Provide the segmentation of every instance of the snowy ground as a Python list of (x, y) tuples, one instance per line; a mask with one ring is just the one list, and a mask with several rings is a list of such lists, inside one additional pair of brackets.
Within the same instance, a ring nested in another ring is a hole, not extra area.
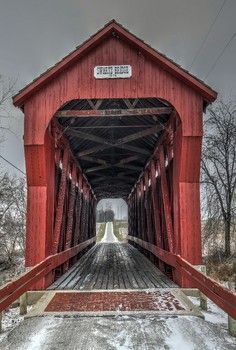
[[(56, 350), (73, 350), (142, 350), (234, 350), (236, 347), (236, 343), (235, 339), (229, 336), (227, 330), (227, 315), (211, 302), (209, 302), (209, 310), (204, 312), (205, 320), (198, 317), (190, 316), (183, 316), (163, 317), (151, 315), (133, 316), (124, 315), (117, 309), (117, 316), (109, 317), (54, 317), (50, 316), (29, 318), (24, 320), (7, 335), (7, 332), (0, 340), (0, 350)], [(195, 304), (199, 304), (198, 298), (190, 298)], [(14, 320), (14, 314), (18, 312), (17, 308), (11, 311)]]
[[(228, 319), (228, 315), (221, 309), (210, 300), (208, 298), (207, 306), (208, 304), (208, 310), (206, 311), (201, 310), (201, 311), (204, 315), (205, 319), (207, 322), (220, 325), (223, 328), (227, 330)], [(189, 297), (189, 298), (192, 302), (194, 305), (199, 306), (199, 298), (195, 297)]]
[(114, 243), (118, 242), (118, 240), (114, 234), (113, 229), (113, 223), (111, 222), (107, 222), (106, 225), (105, 229), (105, 233), (101, 241), (101, 243)]
[(69, 318), (46, 316), (48, 317), (37, 317), (27, 319), (11, 332), (8, 337), (0, 345), (0, 350), (51, 350), (53, 349), (62, 350), (128, 350), (234, 350), (236, 345), (233, 338), (229, 337), (224, 329), (217, 324), (207, 322), (200, 318), (191, 316), (169, 317), (159, 317), (151, 315), (147, 316), (123, 316), (118, 314), (114, 317), (73, 317)]
[(23, 321), (24, 317), (19, 315), (19, 307), (15, 307), (17, 308), (13, 308), (6, 311), (2, 314), (2, 325), (3, 333), (0, 334), (0, 341), (13, 329), (22, 321)]

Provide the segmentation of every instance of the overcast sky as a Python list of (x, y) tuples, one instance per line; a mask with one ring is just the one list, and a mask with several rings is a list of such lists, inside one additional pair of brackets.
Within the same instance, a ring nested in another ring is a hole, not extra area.
[[(51, 66), (113, 18), (122, 24), (135, 34), (157, 49), (165, 54), (202, 79), (207, 76), (206, 81), (210, 85), (226, 98), (235, 98), (236, 94), (235, 64), (236, 60), (236, 37), (228, 44), (230, 39), (236, 31), (236, 0), (115, 0), (4, 0), (0, 0), (0, 74), (12, 78), (17, 78), (17, 88), (21, 88), (46, 69)], [(0, 144), (0, 154), (7, 158), (24, 171), (24, 165), (22, 139), (23, 119), (19, 110), (13, 110), (10, 105), (7, 111), (0, 111), (0, 115), (14, 114), (16, 118), (9, 123), (16, 135), (5, 133), (5, 142)], [(1, 169), (10, 169), (0, 160)], [(220, 14), (215, 22), (215, 18), (220, 9)], [(227, 47), (221, 56), (222, 51), (227, 44)], [(6, 123), (6, 119), (1, 119), (2, 123)], [(211, 26), (213, 26), (208, 36), (207, 35)]]

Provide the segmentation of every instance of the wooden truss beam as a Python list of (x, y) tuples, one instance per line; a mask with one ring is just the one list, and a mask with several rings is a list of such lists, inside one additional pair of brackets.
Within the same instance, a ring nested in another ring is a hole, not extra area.
[(114, 163), (116, 164), (111, 164), (103, 165), (86, 169), (85, 172), (86, 174), (89, 173), (106, 169), (115, 167), (128, 169), (131, 170), (136, 171), (140, 171), (144, 168), (143, 167), (137, 166), (126, 164), (118, 163)]
[(117, 163), (114, 163), (114, 164), (104, 160), (98, 158), (92, 157), (86, 157), (85, 155), (82, 159), (93, 162), (101, 164), (101, 166), (95, 167), (88, 169), (87, 168), (87, 172), (94, 172), (94, 171), (106, 169), (112, 167), (126, 168), (127, 169), (140, 171), (143, 168), (141, 167), (127, 164), (131, 162), (139, 159), (139, 156), (132, 156), (125, 158), (121, 160)]
[(92, 100), (89, 99), (87, 100), (90, 106), (93, 110), (95, 110), (99, 109), (99, 108), (101, 105), (103, 101), (104, 100), (97, 100), (95, 104), (94, 104)]
[(133, 124), (127, 125), (106, 125), (82, 126), (76, 126), (70, 125), (69, 128), (75, 130), (92, 129), (92, 130), (97, 129), (122, 129), (127, 128), (131, 129), (140, 128), (148, 128), (153, 125), (149, 124), (139, 124), (131, 125)]
[(116, 145), (112, 144), (114, 145), (105, 145), (95, 146), (91, 148), (77, 153), (78, 158), (79, 157), (99, 152), (112, 147), (118, 148), (140, 154), (147, 156), (151, 153), (149, 151), (139, 147), (135, 146), (134, 146), (123, 144)]
[(106, 198), (121, 198), (125, 200), (126, 200), (127, 196), (127, 192), (119, 192), (119, 194), (115, 193), (111, 193), (101, 192), (101, 193), (99, 192), (98, 196), (97, 194), (98, 200)]
[(130, 176), (100, 176), (102, 177), (97, 177), (93, 180), (94, 179), (90, 179), (90, 182), (92, 186), (98, 183), (107, 181), (111, 182), (110, 181), (114, 182), (117, 181), (122, 181), (128, 183), (126, 182), (132, 183), (137, 180), (135, 179), (137, 178)]
[(170, 107), (153, 107), (151, 108), (139, 108), (117, 109), (111, 109), (101, 110), (97, 109), (85, 110), (61, 110), (56, 113), (55, 116), (59, 118), (64, 117), (68, 118), (69, 117), (77, 118), (78, 117), (114, 117), (135, 116), (156, 115), (170, 114), (172, 112), (172, 108)]
[[(96, 163), (103, 165), (107, 165), (110, 163), (102, 159), (94, 157), (88, 156), (82, 156), (81, 159), (89, 162)], [(140, 157), (137, 155), (133, 156), (131, 156), (123, 159), (118, 163), (120, 164), (126, 164), (139, 159)]]
[(79, 131), (80, 130), (69, 129), (68, 128), (66, 132), (70, 132), (79, 138), (99, 143), (103, 145), (109, 145), (110, 147), (119, 145), (127, 143), (143, 137), (145, 137), (151, 134), (154, 134), (162, 130), (163, 130), (163, 126), (161, 124), (157, 124), (148, 129), (137, 132), (118, 139), (113, 141), (109, 141), (105, 138), (100, 137), (96, 135)]
[(107, 162), (106, 161), (95, 157), (87, 156), (81, 156), (80, 158), (83, 160), (94, 163), (97, 163), (103, 165), (107, 165)]
[(132, 102), (128, 99), (123, 99), (123, 101), (126, 105), (128, 109), (129, 108), (130, 109), (135, 107), (139, 100), (140, 99), (135, 99), (133, 103), (130, 103)]
[(113, 190), (115, 190), (116, 192), (117, 188), (125, 189), (129, 190), (130, 189), (130, 185), (124, 184), (119, 184), (113, 185), (115, 184), (109, 184), (111, 185), (103, 184), (105, 185), (100, 185), (96, 187), (94, 187), (94, 190), (99, 190), (103, 189), (111, 191), (109, 190), (111, 189), (113, 193)]

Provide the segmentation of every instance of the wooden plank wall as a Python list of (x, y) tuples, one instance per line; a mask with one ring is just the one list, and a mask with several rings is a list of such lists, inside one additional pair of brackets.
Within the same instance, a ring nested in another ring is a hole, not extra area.
[[(122, 98), (134, 98), (157, 97), (167, 101), (175, 108), (180, 123), (175, 128), (173, 151), (173, 169), (167, 174), (164, 182), (157, 178), (155, 185), (158, 191), (159, 200), (155, 207), (155, 211), (148, 206), (146, 212), (147, 220), (143, 217), (141, 221), (137, 220), (144, 214), (143, 207), (150, 194), (145, 194), (147, 199), (143, 200), (145, 178), (139, 186), (142, 193), (141, 198), (138, 189), (136, 194), (132, 194), (132, 203), (129, 211), (132, 218), (132, 229), (139, 238), (146, 234), (150, 236), (151, 227), (160, 224), (162, 234), (158, 237), (156, 231), (154, 235), (163, 248), (174, 250), (192, 264), (201, 264), (201, 244), (199, 188), (200, 154), (201, 150), (203, 97), (175, 76), (168, 72), (142, 52), (111, 33), (110, 37), (102, 42), (85, 56), (63, 71), (53, 80), (49, 81), (26, 101), (24, 106), (25, 120), (25, 133), (24, 137), (28, 186), (27, 235), (27, 250), (26, 257), (27, 265), (31, 266), (41, 261), (52, 252), (55, 241), (53, 244), (55, 187), (54, 182), (54, 166), (55, 150), (50, 124), (56, 111), (65, 103), (73, 99)], [(97, 65), (109, 65), (111, 64), (130, 64), (132, 68), (132, 78), (125, 79), (96, 80), (93, 76), (93, 68)], [(83, 205), (78, 209), (84, 216), (84, 209), (88, 210), (88, 201), (91, 201), (91, 196), (85, 188), (86, 195), (83, 195)], [(87, 222), (83, 227), (83, 232), (89, 232), (88, 227), (91, 223)], [(163, 164), (155, 164), (157, 171), (163, 171)], [(141, 231), (141, 224), (147, 226), (145, 231)], [(159, 197), (162, 192), (166, 193), (165, 197)], [(179, 280), (180, 285), (184, 283), (184, 278)], [(168, 152), (164, 149), (165, 157), (168, 157)], [(160, 212), (159, 219), (156, 210)]]

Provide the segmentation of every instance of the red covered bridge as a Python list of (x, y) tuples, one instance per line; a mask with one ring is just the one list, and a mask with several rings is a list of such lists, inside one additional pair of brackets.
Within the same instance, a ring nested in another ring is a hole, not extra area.
[(75, 264), (79, 266), (83, 253), (96, 250), (96, 222), (95, 213), (98, 200), (105, 198), (122, 198), (128, 203), (128, 251), (140, 251), (166, 275), (181, 287), (197, 287), (233, 316), (235, 316), (234, 295), (197, 271), (193, 266), (202, 264), (199, 183), (201, 148), (203, 129), (202, 115), (207, 105), (216, 99), (216, 92), (172, 61), (146, 44), (113, 20), (62, 60), (27, 86), (14, 97), (14, 104), (23, 110), (25, 117), (24, 141), (28, 191), (27, 208), (26, 266), (35, 267), (21, 277), (20, 284), (14, 283), (2, 292), (2, 308), (29, 288), (45, 289)]

